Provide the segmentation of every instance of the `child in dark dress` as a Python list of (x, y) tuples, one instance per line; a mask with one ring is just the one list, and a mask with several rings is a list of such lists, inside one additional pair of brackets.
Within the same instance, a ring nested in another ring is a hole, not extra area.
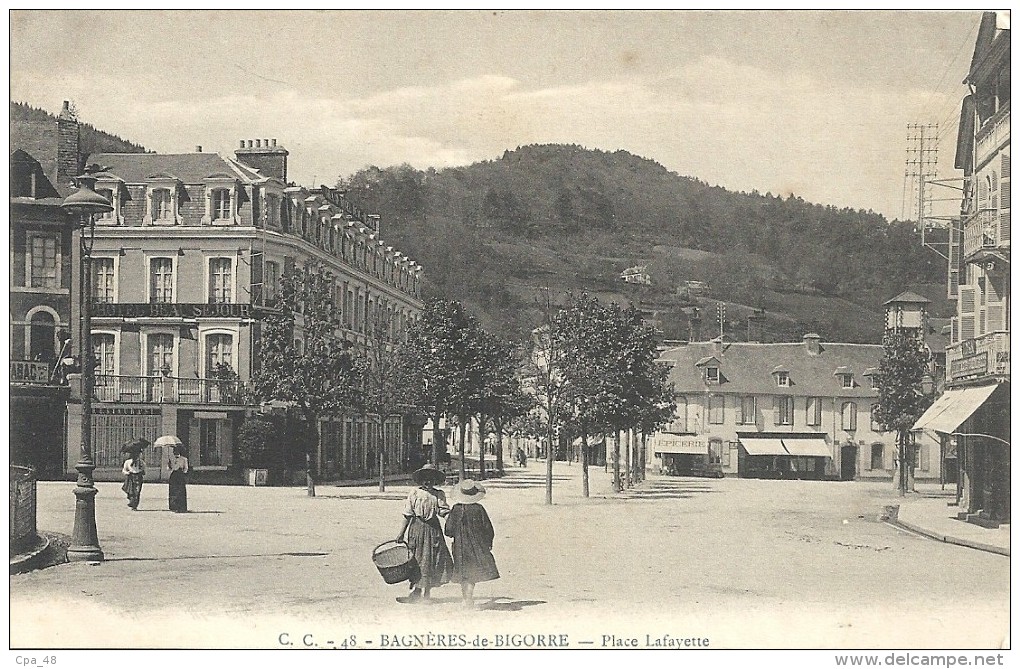
[(485, 490), (482, 485), (466, 478), (454, 490), (454, 505), (446, 519), (445, 534), (453, 539), (453, 558), (454, 566), (452, 580), (461, 584), (463, 598), (466, 606), (473, 607), (474, 588), (476, 583), (498, 579), (500, 576), (492, 552), (494, 532), (491, 522), (483, 506), (478, 503), (485, 495)]

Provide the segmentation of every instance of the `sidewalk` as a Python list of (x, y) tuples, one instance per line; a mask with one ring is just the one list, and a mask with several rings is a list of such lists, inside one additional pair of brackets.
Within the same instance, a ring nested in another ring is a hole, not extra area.
[(909, 530), (939, 541), (1008, 556), (1010, 555), (1010, 524), (1005, 524), (996, 529), (987, 529), (955, 518), (960, 508), (946, 504), (955, 497), (939, 495), (926, 495), (922, 489), (918, 494), (905, 498), (901, 498), (899, 512), (897, 518), (890, 518), (890, 522)]

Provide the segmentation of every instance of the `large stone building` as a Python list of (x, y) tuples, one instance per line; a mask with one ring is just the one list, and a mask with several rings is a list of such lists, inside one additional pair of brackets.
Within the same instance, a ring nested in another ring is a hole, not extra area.
[(72, 332), (71, 293), (76, 284), (78, 237), (71, 220), (60, 208), (63, 198), (73, 191), (71, 183), (79, 168), (79, 124), (66, 103), (54, 127), (11, 127), (9, 248), (11, 263), (9, 279), (10, 436), (11, 463), (33, 466), (41, 476), (59, 476), (64, 455), (64, 412), (67, 390), (59, 361)]
[(946, 391), (914, 426), (916, 430), (941, 436), (949, 450), (956, 450), (962, 471), (958, 490), (962, 516), (979, 524), (994, 525), (1010, 518), (1010, 336), (1010, 34), (1008, 13), (984, 12), (966, 82), (972, 91), (963, 101), (955, 166), (963, 171), (965, 187), (961, 210), (962, 225), (953, 229), (949, 266), (949, 296), (957, 298), (957, 314), (952, 324), (952, 342), (946, 349)]
[[(120, 465), (119, 445), (129, 436), (177, 435), (187, 447), (198, 479), (240, 480), (234, 439), (241, 421), (254, 410), (245, 404), (241, 389), (258, 367), (260, 318), (277, 303), (280, 277), (292, 268), (316, 264), (331, 276), (333, 303), (343, 311), (343, 337), (357, 347), (366, 345), (371, 323), (386, 322), (395, 334), (420, 312), (421, 266), (380, 240), (378, 217), (366, 215), (336, 190), (324, 187), (309, 190), (287, 181), (288, 152), (274, 140), (243, 140), (232, 158), (197, 150), (183, 154), (93, 154), (86, 162), (100, 167), (95, 190), (112, 202), (113, 211), (97, 220), (93, 265), (93, 306), (92, 340), (98, 364), (93, 423), (98, 477), (117, 475)], [(406, 421), (394, 418), (386, 445), (375, 444), (368, 417), (348, 416), (324, 424), (324, 445), (314, 458), (320, 479), (353, 478), (374, 474), (374, 448), (386, 448), (388, 468), (395, 472), (404, 461), (404, 448), (415, 440)], [(69, 412), (70, 434), (80, 427), (76, 411)], [(167, 474), (152, 466), (151, 479)], [(299, 326), (293, 345), (303, 346)], [(68, 454), (67, 467), (71, 469), (75, 454)]]
[[(670, 365), (670, 378), (677, 392), (677, 409), (674, 421), (650, 439), (648, 448), (664, 471), (676, 473), (698, 473), (710, 467), (725, 474), (751, 477), (833, 479), (892, 479), (898, 467), (895, 434), (882, 431), (872, 417), (879, 393), (872, 381), (884, 352), (880, 345), (823, 343), (816, 334), (807, 334), (800, 343), (728, 343), (720, 339), (685, 344), (665, 350), (659, 360)], [(914, 453), (914, 475), (917, 480), (940, 480), (942, 464), (938, 441), (923, 439)]]

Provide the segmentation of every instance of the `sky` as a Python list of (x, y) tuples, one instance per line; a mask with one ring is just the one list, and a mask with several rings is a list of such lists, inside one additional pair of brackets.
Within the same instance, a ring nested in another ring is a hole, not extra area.
[(940, 123), (939, 172), (942, 177), (960, 176), (952, 168), (959, 111), (981, 12), (859, 11), (547, 12), (131, 11), (13, 11), (10, 24), (10, 98), (57, 113), (64, 99), (73, 100), (83, 121), (164, 154), (202, 150), (231, 155), (241, 139), (274, 138), (289, 150), (289, 179), (306, 186), (330, 183), (363, 167), (402, 164), (439, 168), (498, 158), (505, 149), (533, 143), (570, 143), (609, 151), (623, 149), (658, 162), (676, 172), (735, 190), (795, 194), (811, 202), (873, 210), (895, 219), (907, 212), (904, 176), (909, 123)]

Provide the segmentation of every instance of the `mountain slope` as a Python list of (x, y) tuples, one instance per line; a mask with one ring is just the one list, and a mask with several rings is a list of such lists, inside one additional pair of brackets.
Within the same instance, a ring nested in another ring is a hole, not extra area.
[[(670, 336), (685, 338), (693, 333), (687, 319), (693, 307), (701, 307), (701, 337), (718, 334), (716, 302), (726, 302), (727, 335), (743, 339), (745, 315), (755, 308), (765, 308), (769, 340), (790, 340), (812, 329), (828, 340), (878, 341), (882, 328), (881, 303), (910, 285), (938, 297), (945, 262), (922, 246), (910, 223), (890, 222), (874, 212), (810, 204), (799, 198), (727, 191), (669, 171), (656, 162), (622, 151), (606, 152), (569, 145), (538, 145), (505, 152), (501, 159), (441, 170), (418, 171), (407, 166), (362, 170), (339, 183), (364, 208), (382, 214), (383, 237), (425, 264), (429, 291), (471, 304), (489, 326), (508, 334), (523, 334), (541, 318), (535, 300), (547, 288), (554, 297), (586, 289), (607, 299), (638, 302)], [(619, 272), (632, 265), (646, 265), (653, 285), (637, 287), (619, 281)], [(709, 297), (689, 298), (678, 289), (691, 280), (709, 283)], [(949, 308), (942, 299), (934, 305), (936, 314)]]

